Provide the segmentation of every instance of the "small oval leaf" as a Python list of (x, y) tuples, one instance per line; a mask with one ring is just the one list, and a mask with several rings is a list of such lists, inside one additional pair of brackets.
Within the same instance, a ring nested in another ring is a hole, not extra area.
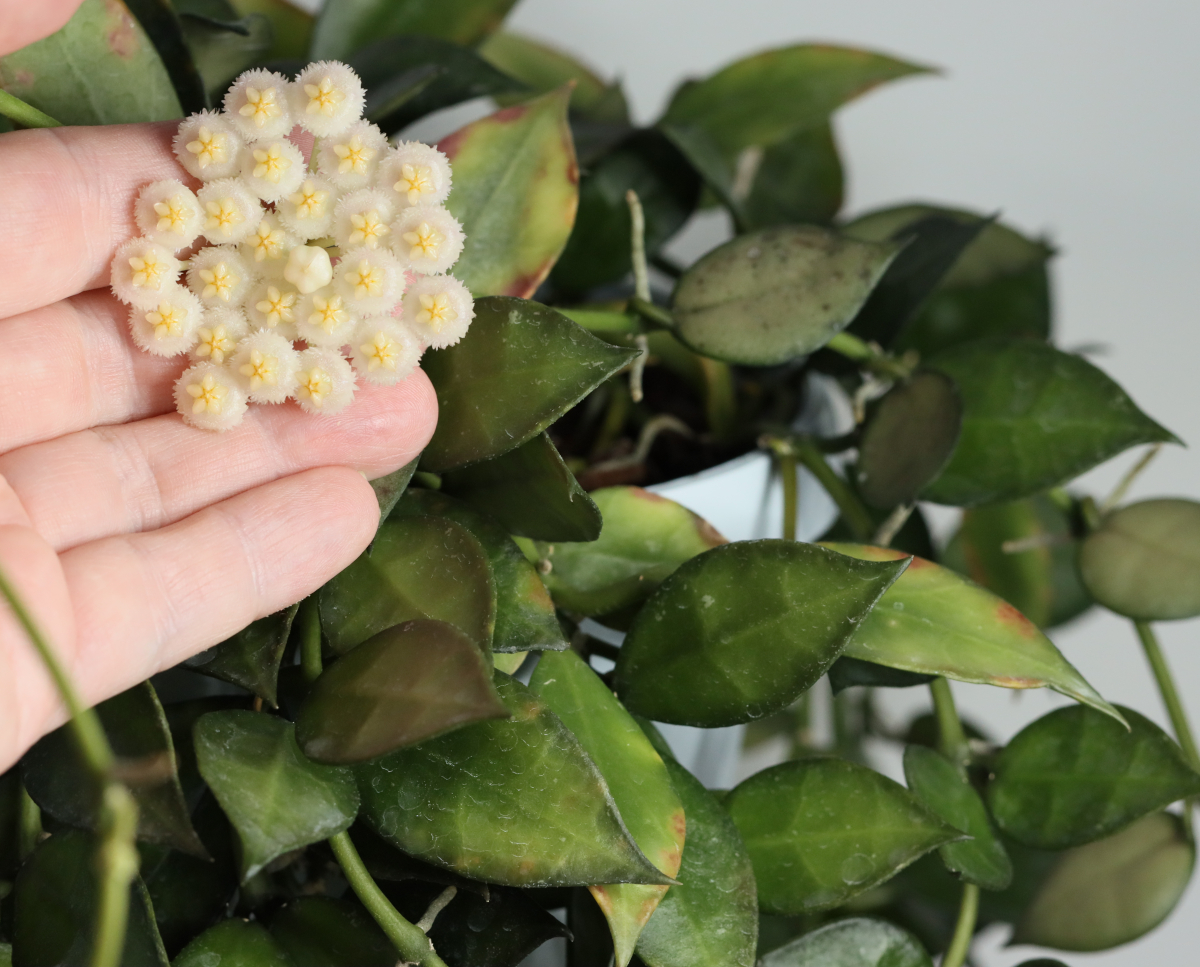
[(239, 967), (295, 967), (286, 952), (261, 924), (241, 919), (230, 919), (217, 924), (195, 938), (172, 960), (172, 967), (212, 967), (225, 963), (233, 964)]
[(185, 665), (193, 671), (245, 688), (274, 708), (277, 704), (277, 683), (279, 670), (299, 604), (253, 622), (235, 636), (186, 660)]
[(516, 0), (441, 0), (436, 4), (405, 2), (398, 3), (393, 0), (340, 0), (322, 5), (312, 40), (311, 59), (349, 59), (350, 54), (372, 41), (385, 37), (415, 34), (439, 37), (467, 47), (473, 46), (498, 27)]
[(910, 933), (884, 920), (854, 917), (828, 924), (802, 936), (767, 954), (760, 962), (760, 967), (934, 967), (929, 954)]

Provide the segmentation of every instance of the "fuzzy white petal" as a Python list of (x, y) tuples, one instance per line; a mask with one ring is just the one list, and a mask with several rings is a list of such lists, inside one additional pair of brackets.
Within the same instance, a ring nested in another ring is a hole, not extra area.
[(380, 317), (367, 320), (360, 324), (351, 343), (351, 357), (356, 371), (360, 377), (370, 382), (382, 385), (393, 385), (404, 379), (417, 367), (423, 351), (423, 345), (409, 328), (388, 317)]
[(203, 308), (200, 302), (191, 292), (178, 286), (172, 291), (164, 293), (157, 305), (151, 309), (131, 308), (129, 323), (134, 342), (142, 349), (155, 355), (169, 357), (188, 352), (196, 342), (203, 315)]
[(142, 234), (174, 252), (188, 247), (199, 237), (203, 224), (202, 209), (194, 193), (179, 180), (165, 180), (149, 184), (141, 190), (135, 203), (135, 220)]
[(429, 275), (445, 273), (456, 263), (463, 250), (465, 235), (459, 222), (444, 208), (433, 206), (414, 206), (401, 211), (392, 227), (392, 247), (401, 264), (417, 273)]
[(210, 181), (233, 176), (238, 171), (244, 140), (232, 123), (219, 113), (205, 110), (192, 115), (181, 122), (173, 141), (173, 150), (181, 165), (194, 177), (202, 181)]
[(451, 164), (445, 155), (435, 147), (416, 141), (403, 142), (389, 151), (379, 166), (376, 182), (379, 189), (389, 193), (399, 208), (421, 205), (442, 205), (450, 193), (452, 179)]
[(310, 240), (330, 235), (333, 213), (338, 200), (338, 191), (325, 179), (311, 174), (306, 177), (297, 190), (277, 203), (276, 214), (283, 226), (301, 240)]
[(390, 314), (399, 302), (404, 288), (403, 272), (396, 258), (385, 249), (370, 249), (364, 247), (350, 250), (344, 253), (334, 271), (334, 288), (354, 313), (361, 317)]
[(206, 307), (240, 308), (250, 288), (259, 278), (253, 264), (244, 257), (236, 246), (230, 245), (204, 247), (191, 257), (186, 277), (188, 287)]
[(260, 330), (249, 335), (239, 342), (229, 362), (229, 368), (252, 403), (281, 403), (294, 393), (299, 365), (299, 355), (289, 339), (275, 332)]
[(452, 276), (429, 276), (416, 279), (409, 287), (403, 299), (403, 321), (427, 348), (439, 349), (456, 344), (466, 333), (474, 317), (473, 299), (464, 285)]
[(280, 138), (290, 132), (294, 124), (289, 99), (290, 82), (282, 75), (262, 69), (255, 69), (242, 73), (228, 89), (223, 102), (224, 116), (247, 141), (261, 139)]
[(346, 64), (334, 61), (319, 61), (306, 66), (292, 83), (290, 93), (293, 115), (297, 123), (305, 130), (318, 137), (330, 137), (340, 135), (361, 118), (365, 100), (364, 87), (357, 74)]
[(201, 233), (213, 244), (238, 243), (248, 237), (257, 227), (264, 214), (261, 202), (239, 179), (227, 178), (206, 183), (196, 195), (203, 208), (204, 225)]
[(306, 178), (307, 170), (303, 155), (297, 146), (285, 138), (255, 140), (248, 144), (242, 156), (240, 172), (243, 181), (263, 202), (274, 203), (296, 192)]
[(188, 368), (175, 383), (174, 394), (177, 409), (187, 424), (203, 429), (221, 431), (233, 428), (241, 422), (247, 409), (247, 398), (229, 370), (213, 362), (200, 362)]
[(321, 139), (317, 150), (318, 172), (342, 192), (370, 186), (374, 180), (378, 166), (387, 149), (387, 138), (377, 126), (366, 121), (357, 121), (339, 136)]
[(312, 347), (299, 354), (299, 370), (295, 397), (300, 407), (311, 414), (332, 415), (341, 411), (352, 402), (356, 387), (355, 372), (348, 360), (335, 349)]
[(141, 308), (153, 308), (164, 293), (177, 287), (182, 264), (169, 249), (146, 238), (138, 238), (129, 241), (118, 248), (110, 267), (110, 282), (114, 295), (123, 302)]

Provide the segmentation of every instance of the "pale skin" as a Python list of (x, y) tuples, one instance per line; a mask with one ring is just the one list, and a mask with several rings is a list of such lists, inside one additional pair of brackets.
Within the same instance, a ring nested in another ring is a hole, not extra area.
[[(240, 428), (221, 434), (188, 428), (174, 411), (171, 386), (186, 364), (183, 358), (164, 359), (137, 350), (127, 330), (127, 310), (107, 290), (110, 259), (118, 245), (136, 235), (132, 206), (139, 187), (156, 180), (187, 177), (169, 152), (174, 123), (16, 132), (0, 136), (0, 474), (0, 566), (22, 596), (88, 704), (101, 701), (235, 633), (248, 623), (305, 597), (354, 560), (375, 534), (379, 508), (367, 479), (385, 475), (411, 460), (429, 440), (437, 418), (433, 388), (420, 370), (392, 388), (363, 383), (353, 405), (335, 417), (310, 417), (292, 403), (252, 407)], [(10, 767), (34, 741), (64, 721), (61, 703), (38, 658), (8, 609), (0, 602), (0, 773)], [(74, 0), (31, 4), (0, 0), (0, 55), (55, 31), (73, 12)]]

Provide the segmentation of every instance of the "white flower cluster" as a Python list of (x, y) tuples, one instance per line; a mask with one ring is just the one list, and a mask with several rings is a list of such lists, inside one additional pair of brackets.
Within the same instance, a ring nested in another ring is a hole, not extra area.
[[(290, 398), (310, 413), (336, 414), (352, 401), (358, 377), (380, 384), (396, 384), (416, 367), (425, 349), (451, 346), (463, 337), (475, 313), (467, 287), (448, 273), (463, 251), (463, 228), (443, 206), (451, 188), (451, 164), (437, 149), (415, 141), (391, 146), (380, 128), (362, 119), (365, 92), (354, 70), (336, 61), (309, 64), (294, 80), (259, 68), (242, 74), (227, 91), (222, 112), (204, 111), (183, 120), (174, 141), (175, 154), (185, 170), (202, 184), (195, 192), (179, 179), (148, 184), (137, 197), (135, 217), (142, 236), (121, 246), (112, 262), (111, 290), (129, 306), (132, 335), (139, 348), (165, 357), (190, 353), (193, 363), (175, 384), (176, 404), (186, 423), (221, 431), (239, 424), (249, 403), (281, 403)], [(181, 261), (200, 239), (209, 243)]]

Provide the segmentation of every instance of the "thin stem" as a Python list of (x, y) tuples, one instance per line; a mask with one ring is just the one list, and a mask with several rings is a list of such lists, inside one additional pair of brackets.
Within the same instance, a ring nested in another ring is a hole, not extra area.
[(964, 776), (969, 762), (969, 749), (965, 733), (958, 715), (949, 683), (944, 677), (938, 677), (929, 685), (939, 728), (940, 750)]
[(965, 883), (962, 892), (958, 917), (951, 943), (941, 963), (941, 967), (962, 967), (968, 955), (977, 919), (980, 891), (977, 885)]
[(844, 331), (837, 334), (826, 344), (827, 348), (855, 362), (860, 363), (862, 367), (894, 379), (906, 380), (911, 376), (919, 361), (915, 353), (909, 352), (898, 358), (886, 353), (874, 343), (868, 343), (849, 333)]
[(630, 210), (631, 222), (631, 247), (632, 267), (635, 283), (635, 294), (638, 299), (648, 302), (651, 300), (651, 295), (644, 240), (645, 227), (644, 212), (637, 193), (631, 189), (626, 192), (626, 200)]
[(130, 899), (130, 884), (137, 874), (140, 860), (134, 843), (137, 830), (138, 814), (137, 805), (129, 791), (120, 783), (110, 782), (104, 790), (102, 802), (101, 829), (102, 841), (97, 856), (97, 871), (99, 875), (99, 893), (91, 965), (95, 967), (118, 967), (123, 954)]
[(318, 603), (315, 595), (305, 600), (301, 608), (301, 667), (305, 680), (311, 685), (323, 672), (321, 627)]
[(865, 506), (827, 462), (820, 450), (807, 440), (798, 440), (794, 442), (795, 454), (803, 465), (815, 476), (833, 500), (858, 540), (869, 541), (875, 530), (874, 521)]
[(865, 362), (874, 358), (877, 354), (868, 344), (858, 337), (844, 331), (836, 334), (826, 343), (826, 348), (838, 353), (855, 362)]
[(1122, 500), (1136, 479), (1162, 449), (1163, 443), (1156, 443), (1149, 448), (1145, 454), (1134, 464), (1100, 506), (1099, 511), (1101, 515), (1107, 514)]
[(1200, 772), (1200, 755), (1180, 697), (1156, 636), (1150, 624), (1142, 621), (1134, 621), (1135, 626), (1145, 653), (1155, 677), (1160, 693), (1168, 712), (1177, 739), (1190, 765)]
[(423, 967), (446, 967), (445, 963), (436, 953), (427, 936), (416, 926), (401, 916), (371, 877), (347, 833), (341, 832), (330, 838), (329, 843), (352, 889), (405, 960)]
[(450, 885), (431, 902), (425, 913), (415, 926), (424, 933), (428, 934), (440, 912), (453, 900), (457, 893), (457, 887)]
[(782, 535), (784, 540), (795, 541), (797, 535), (798, 489), (797, 459), (793, 452), (780, 454), (778, 458), (783, 490), (783, 518)]
[(40, 810), (23, 785), (20, 787), (19, 818), (17, 845), (18, 858), (22, 862), (32, 853), (40, 840), (43, 832)]
[(674, 329), (675, 322), (673, 317), (669, 311), (652, 303), (647, 299), (634, 296), (628, 302), (628, 307), (634, 311), (654, 328), (670, 330)]
[(875, 546), (887, 548), (908, 520), (915, 508), (915, 504), (906, 504), (898, 506), (894, 509), (876, 531), (871, 542)]
[(61, 126), (60, 122), (0, 88), (0, 113), (15, 122), (29, 128), (49, 128)]

